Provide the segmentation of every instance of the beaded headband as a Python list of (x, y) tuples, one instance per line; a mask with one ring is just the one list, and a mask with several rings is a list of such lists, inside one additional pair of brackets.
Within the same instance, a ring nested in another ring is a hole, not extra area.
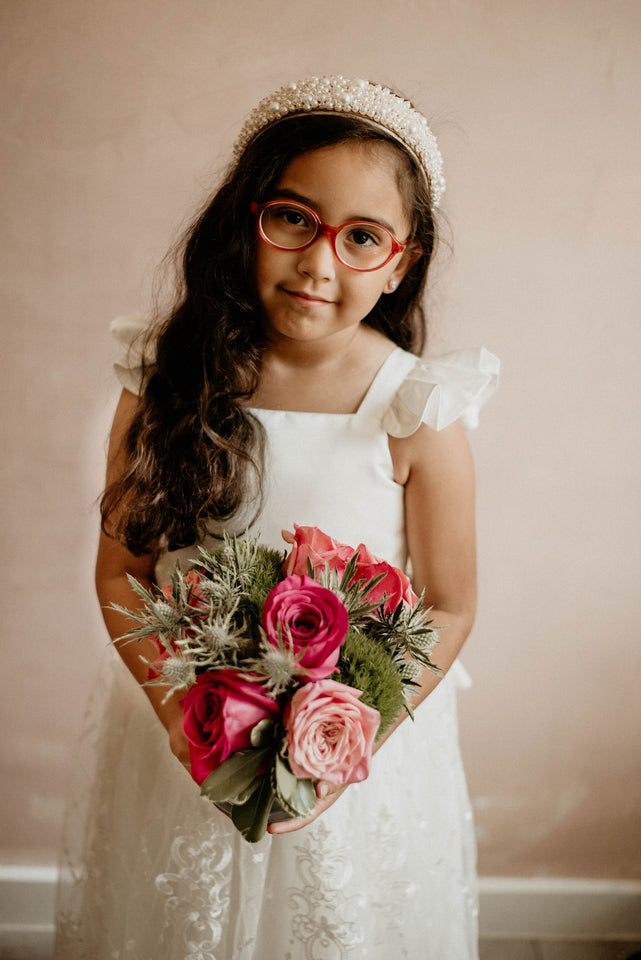
[(312, 78), (287, 84), (274, 93), (264, 98), (252, 112), (243, 127), (234, 146), (234, 158), (238, 160), (250, 142), (267, 127), (289, 116), (308, 113), (317, 114), (341, 113), (361, 118), (384, 130), (402, 144), (415, 158), (425, 173), (431, 190), (433, 207), (437, 207), (445, 190), (445, 181), (442, 171), (442, 157), (435, 138), (425, 118), (407, 101), (388, 89), (361, 79), (351, 80), (338, 76)]

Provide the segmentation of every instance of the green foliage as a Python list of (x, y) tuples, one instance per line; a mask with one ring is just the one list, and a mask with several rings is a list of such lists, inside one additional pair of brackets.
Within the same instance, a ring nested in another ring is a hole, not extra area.
[(274, 766), (272, 768), (272, 787), (278, 800), (285, 810), (293, 817), (305, 818), (315, 810), (316, 797), (314, 785), (311, 779), (297, 779), (286, 762), (280, 755), (276, 754)]
[(380, 601), (372, 603), (367, 599), (375, 587), (385, 578), (386, 574), (382, 573), (368, 580), (364, 579), (354, 580), (360, 551), (358, 549), (347, 563), (342, 576), (326, 563), (324, 570), (315, 571), (310, 559), (307, 560), (309, 576), (338, 595), (347, 609), (350, 625), (359, 625), (367, 621), (371, 613), (379, 607)]
[(213, 802), (225, 802), (238, 803), (248, 789), (255, 781), (260, 768), (264, 763), (270, 752), (271, 748), (267, 746), (259, 749), (249, 749), (237, 751), (232, 754), (211, 773), (207, 777), (201, 785), (201, 795), (206, 797)]
[(270, 775), (265, 774), (256, 778), (255, 783), (255, 788), (244, 803), (232, 806), (232, 821), (247, 842), (258, 842), (265, 834), (268, 823), (269, 814), (275, 797)]
[(252, 563), (244, 594), (240, 601), (240, 607), (247, 609), (257, 617), (261, 616), (266, 597), (282, 578), (282, 568), (285, 553), (259, 545)]
[(339, 663), (340, 674), (332, 678), (362, 691), (361, 701), (379, 711), (382, 719), (377, 736), (377, 740), (404, 709), (405, 704), (402, 678), (390, 652), (380, 643), (366, 635), (356, 627), (351, 627), (342, 648)]
[(371, 618), (367, 626), (368, 634), (385, 645), (401, 668), (405, 671), (404, 680), (408, 681), (410, 686), (412, 679), (403, 663), (408, 656), (417, 664), (442, 677), (444, 672), (431, 660), (431, 649), (438, 641), (438, 633), (443, 627), (434, 625), (432, 620), (428, 619), (431, 608), (426, 610), (423, 605), (424, 594), (421, 594), (419, 601), (414, 607), (409, 607), (400, 601), (395, 609), (386, 613), (381, 606), (376, 616)]

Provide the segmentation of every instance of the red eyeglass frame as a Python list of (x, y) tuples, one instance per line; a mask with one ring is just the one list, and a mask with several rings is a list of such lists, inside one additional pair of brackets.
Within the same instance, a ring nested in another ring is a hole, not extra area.
[[(292, 252), (296, 252), (306, 249), (314, 243), (322, 236), (327, 236), (330, 240), (334, 255), (339, 262), (349, 269), (359, 272), (372, 272), (385, 266), (399, 253), (403, 252), (413, 241), (399, 242), (388, 229), (373, 221), (371, 224), (384, 231), (390, 238), (392, 242), (392, 249), (385, 261), (378, 266), (364, 269), (352, 266), (343, 260), (336, 249), (336, 237), (342, 229), (353, 224), (367, 224), (367, 220), (350, 220), (337, 227), (333, 227), (323, 222), (312, 208), (297, 201), (290, 201), (293, 206), (301, 208), (310, 214), (316, 224), (316, 232), (310, 241), (299, 247), (284, 247), (275, 243), (266, 236), (262, 228), (261, 217), (264, 210), (271, 206), (287, 204), (288, 200), (273, 200), (260, 203), (252, 202), (250, 208), (256, 219), (258, 230), (262, 239), (271, 246), (277, 249)], [(421, 250), (420, 244), (415, 243), (417, 249)]]

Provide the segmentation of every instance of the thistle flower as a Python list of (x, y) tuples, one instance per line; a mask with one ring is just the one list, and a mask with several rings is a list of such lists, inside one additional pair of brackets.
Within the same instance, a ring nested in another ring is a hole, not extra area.
[(189, 635), (176, 641), (182, 650), (184, 655), (199, 667), (210, 666), (215, 666), (228, 655), (234, 655), (247, 645), (248, 640), (246, 627), (244, 623), (238, 624), (234, 622), (235, 609), (224, 614), (211, 612), (206, 619), (192, 625)]
[(200, 585), (200, 592), (204, 600), (215, 606), (220, 606), (225, 608), (236, 607), (242, 592), (231, 571), (226, 570), (220, 572), (216, 579), (211, 579), (202, 578)]
[(285, 692), (304, 671), (300, 668), (300, 661), (304, 655), (305, 651), (301, 651), (298, 655), (294, 653), (291, 637), (285, 642), (282, 636), (282, 631), (278, 631), (277, 644), (269, 640), (261, 628), (262, 637), (258, 657), (249, 661), (247, 665), (250, 671), (265, 678), (265, 686), (272, 695), (277, 696)]
[(420, 666), (415, 662), (407, 660), (400, 666), (399, 673), (404, 683), (408, 681), (412, 682), (417, 679), (421, 672)]
[(189, 688), (196, 680), (196, 672), (192, 663), (182, 657), (177, 657), (173, 656), (165, 659), (162, 664), (161, 677), (159, 682), (168, 684), (174, 689), (180, 689)]

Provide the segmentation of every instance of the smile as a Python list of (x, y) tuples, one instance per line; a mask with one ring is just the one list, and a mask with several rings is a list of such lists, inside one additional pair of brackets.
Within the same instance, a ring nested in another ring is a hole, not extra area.
[(287, 295), (296, 301), (311, 306), (319, 306), (326, 305), (332, 302), (328, 300), (310, 295), (300, 291), (290, 290), (285, 288), (281, 288)]

